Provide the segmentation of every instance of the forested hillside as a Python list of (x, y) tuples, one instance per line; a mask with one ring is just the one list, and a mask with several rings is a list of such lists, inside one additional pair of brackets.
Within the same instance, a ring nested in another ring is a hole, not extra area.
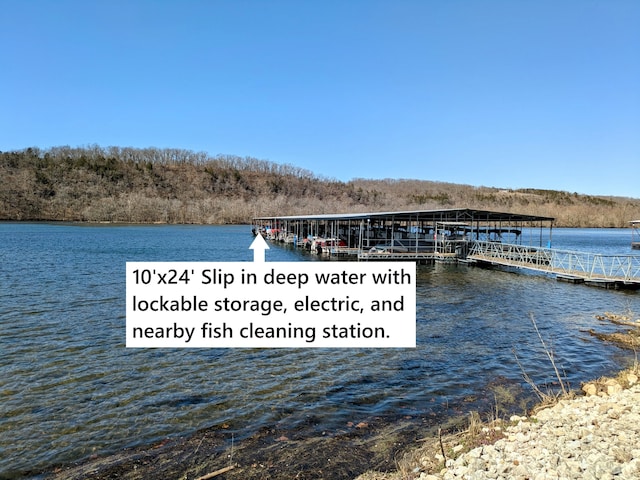
[(629, 220), (640, 219), (640, 199), (592, 196), (549, 190), (513, 190), (414, 180), (360, 179), (344, 182), (319, 177), (304, 169), (257, 159), (231, 156), (211, 156), (205, 153), (176, 149), (109, 147), (90, 146), (81, 148), (59, 147), (43, 150), (36, 148), (0, 153), (0, 220), (36, 220), (145, 223), (248, 223), (253, 216), (421, 209), (457, 208), (479, 208), (557, 217), (557, 226), (626, 227)]

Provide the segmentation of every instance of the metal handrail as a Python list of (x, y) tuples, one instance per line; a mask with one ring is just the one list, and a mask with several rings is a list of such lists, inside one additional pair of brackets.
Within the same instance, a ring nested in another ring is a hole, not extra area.
[(503, 264), (592, 280), (610, 280), (630, 282), (640, 282), (640, 255), (608, 255), (584, 252), (579, 252), (540, 247), (532, 247), (528, 246), (493, 242), (473, 241), (467, 258), (484, 260)]

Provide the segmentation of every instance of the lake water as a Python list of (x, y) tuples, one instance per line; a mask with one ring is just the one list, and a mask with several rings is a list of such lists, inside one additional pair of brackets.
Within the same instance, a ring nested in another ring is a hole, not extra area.
[[(572, 387), (626, 365), (632, 355), (593, 339), (584, 331), (593, 328), (605, 331), (614, 329), (594, 318), (607, 311), (640, 313), (640, 293), (560, 283), (541, 275), (520, 274), (455, 265), (418, 266), (417, 279), (417, 349), (125, 349), (125, 261), (252, 261), (253, 255), (248, 247), (253, 239), (248, 226), (92, 226), (68, 224), (4, 224), (0, 226), (0, 477), (18, 478), (32, 472), (137, 445), (150, 444), (168, 436), (185, 435), (207, 426), (228, 423), (238, 441), (262, 426), (276, 424), (282, 429), (306, 429), (307, 436), (325, 434), (349, 422), (380, 418), (436, 418), (490, 407), (495, 398), (491, 385), (517, 385), (531, 401), (533, 394), (524, 382), (514, 355), (514, 348), (523, 367), (540, 386), (554, 383), (553, 371), (529, 320), (533, 314), (544, 338), (551, 344), (558, 363)], [(553, 230), (553, 247), (571, 250), (631, 254), (630, 230)], [(272, 247), (267, 253), (267, 261), (314, 261), (318, 258), (282, 247)]]

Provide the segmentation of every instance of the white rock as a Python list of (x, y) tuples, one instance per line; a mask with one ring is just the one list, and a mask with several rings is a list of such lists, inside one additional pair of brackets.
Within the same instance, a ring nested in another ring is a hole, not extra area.
[(475, 459), (480, 458), (483, 453), (484, 448), (482, 447), (478, 447), (468, 452), (467, 456), (470, 458), (474, 458)]

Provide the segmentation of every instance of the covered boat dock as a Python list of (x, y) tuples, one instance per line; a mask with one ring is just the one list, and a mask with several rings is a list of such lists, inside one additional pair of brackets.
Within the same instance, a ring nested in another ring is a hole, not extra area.
[[(474, 209), (433, 210), (270, 217), (254, 218), (253, 232), (275, 242), (283, 242), (319, 255), (364, 261), (378, 260), (413, 261), (420, 263), (453, 262), (521, 269), (540, 272), (571, 283), (582, 283), (609, 288), (640, 289), (640, 255), (608, 255), (567, 251), (551, 248), (552, 233), (554, 218)], [(631, 222), (636, 236), (640, 228), (640, 221)], [(640, 242), (640, 235), (634, 244)]]
[(446, 209), (442, 210), (417, 210), (407, 211), (260, 217), (253, 219), (254, 234), (260, 233), (270, 240), (287, 243), (314, 253), (334, 257), (350, 257), (362, 260), (413, 260), (423, 263), (438, 261), (465, 261), (473, 242), (502, 243), (542, 247), (550, 244), (554, 218), (539, 216), (471, 209)]

